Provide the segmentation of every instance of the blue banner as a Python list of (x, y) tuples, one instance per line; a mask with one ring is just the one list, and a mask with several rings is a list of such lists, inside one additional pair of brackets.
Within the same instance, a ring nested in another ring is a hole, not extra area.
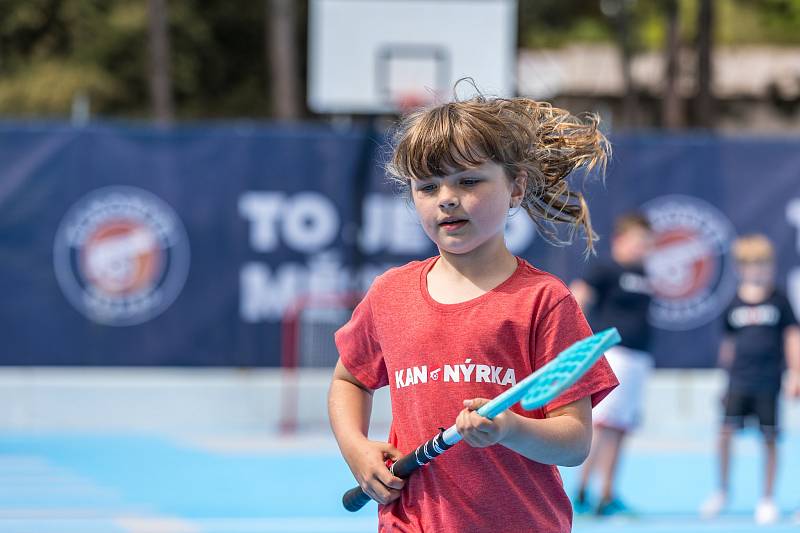
[[(328, 294), (365, 287), (385, 268), (436, 253), (415, 220), (412, 206), (386, 180), (379, 164), (386, 157), (382, 139), (363, 129), (335, 130), (326, 127), (233, 125), (168, 129), (101, 124), (77, 128), (55, 124), (7, 124), (0, 126), (0, 264), (0, 326), (5, 348), (0, 355), (2, 365), (136, 365), (267, 366), (281, 364), (281, 318), (306, 294)], [(719, 313), (735, 291), (735, 271), (728, 248), (738, 233), (763, 232), (774, 241), (778, 253), (779, 281), (800, 311), (800, 140), (647, 135), (613, 138), (614, 155), (605, 183), (589, 182), (586, 191), (600, 238), (598, 258), (583, 259), (581, 242), (564, 249), (545, 244), (523, 212), (509, 218), (508, 242), (513, 251), (568, 281), (608, 254), (608, 240), (615, 215), (635, 209), (646, 211), (658, 233), (658, 247), (649, 265), (658, 293), (649, 317), (657, 329), (655, 352), (660, 367), (704, 367), (715, 363)]]

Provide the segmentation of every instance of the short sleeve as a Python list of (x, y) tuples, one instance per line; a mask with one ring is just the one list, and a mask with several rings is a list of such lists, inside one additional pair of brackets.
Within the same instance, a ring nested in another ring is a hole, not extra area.
[(605, 293), (610, 282), (610, 273), (606, 267), (605, 269), (602, 265), (596, 264), (587, 270), (583, 280), (596, 291), (600, 293)]
[[(533, 357), (534, 370), (539, 368), (554, 358), (561, 352), (576, 342), (592, 334), (591, 330), (577, 303), (571, 294), (561, 300), (543, 316), (535, 326), (531, 350)], [(604, 355), (582, 378), (545, 408), (550, 411), (590, 395), (593, 408), (619, 384)]]
[(781, 330), (785, 329), (788, 327), (798, 324), (797, 319), (794, 313), (790, 302), (787, 298), (782, 296), (781, 298), (780, 319), (780, 324)]
[(588, 286), (592, 288), (594, 294), (591, 306), (591, 310), (595, 310), (603, 307), (613, 281), (613, 274), (609, 268), (601, 264), (596, 264), (591, 267), (583, 278), (583, 280)]
[(723, 331), (728, 334), (736, 332), (733, 325), (730, 320), (731, 312), (733, 308), (733, 304), (730, 304), (725, 310), (722, 316), (723, 326)]
[(370, 389), (377, 389), (388, 384), (388, 375), (381, 349), (373, 317), (372, 306), (373, 295), (371, 290), (355, 309), (350, 320), (335, 333), (335, 343), (342, 363), (353, 376)]

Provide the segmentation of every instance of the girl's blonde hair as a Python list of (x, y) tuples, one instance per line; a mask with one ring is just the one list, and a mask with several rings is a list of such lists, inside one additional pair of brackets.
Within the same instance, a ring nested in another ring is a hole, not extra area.
[[(583, 120), (547, 103), (525, 98), (490, 98), (478, 95), (471, 98), (424, 108), (405, 116), (398, 126), (392, 139), (393, 153), (386, 167), (389, 176), (406, 188), (411, 180), (446, 175), (492, 161), (502, 166), (510, 180), (522, 173), (528, 177), (522, 207), (536, 224), (543, 236), (553, 243), (561, 245), (571, 243), (576, 230), (583, 229), (587, 244), (587, 252), (592, 252), (596, 236), (592, 228), (588, 207), (583, 194), (570, 188), (567, 178), (580, 168), (587, 173), (596, 167), (604, 173), (611, 146), (598, 128), (599, 118), (590, 114)], [(570, 225), (569, 237), (565, 240), (558, 237), (554, 223), (566, 223)]]
[(769, 239), (764, 234), (751, 234), (740, 237), (734, 242), (733, 251), (734, 256), (737, 262), (741, 263), (752, 262), (772, 262), (774, 259), (774, 249)]

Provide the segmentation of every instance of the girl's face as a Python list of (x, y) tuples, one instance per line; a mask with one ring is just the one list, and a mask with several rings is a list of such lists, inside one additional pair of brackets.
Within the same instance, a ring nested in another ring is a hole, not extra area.
[(411, 181), (411, 189), (413, 200), (424, 230), (442, 252), (465, 254), (473, 251), (488, 242), (503, 238), (508, 211), (512, 203), (516, 206), (521, 202), (524, 193), (525, 179), (520, 176), (513, 182), (509, 180), (503, 168), (495, 162), (487, 161), (480, 166), (446, 175)]
[(738, 270), (741, 282), (754, 285), (765, 286), (773, 286), (775, 275), (774, 261), (767, 259), (754, 261), (738, 261)]
[(614, 237), (612, 241), (612, 252), (614, 259), (623, 264), (641, 264), (652, 250), (654, 246), (654, 237), (651, 231), (640, 227), (631, 227)]

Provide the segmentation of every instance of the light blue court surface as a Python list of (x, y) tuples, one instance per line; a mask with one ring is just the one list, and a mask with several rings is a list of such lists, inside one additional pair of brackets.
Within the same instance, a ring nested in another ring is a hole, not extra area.
[[(0, 434), (0, 533), (188, 533), (221, 532), (352, 533), (376, 531), (375, 504), (353, 515), (340, 507), (340, 493), (354, 483), (330, 436), (283, 439), (272, 436), (170, 438), (153, 435), (43, 434)], [(634, 442), (621, 473), (622, 495), (640, 513), (637, 519), (599, 521), (577, 517), (574, 531), (580, 533), (642, 532), (647, 533), (698, 532), (800, 531), (790, 518), (800, 500), (800, 435), (784, 439), (781, 449), (782, 466), (777, 499), (786, 517), (778, 525), (764, 528), (753, 525), (750, 512), (760, 490), (760, 446), (754, 435), (745, 435), (737, 441), (734, 475), (735, 490), (731, 510), (717, 521), (704, 523), (695, 518), (695, 509), (713, 487), (712, 433), (693, 440)], [(571, 491), (577, 474), (574, 469), (564, 469), (564, 480)]]

